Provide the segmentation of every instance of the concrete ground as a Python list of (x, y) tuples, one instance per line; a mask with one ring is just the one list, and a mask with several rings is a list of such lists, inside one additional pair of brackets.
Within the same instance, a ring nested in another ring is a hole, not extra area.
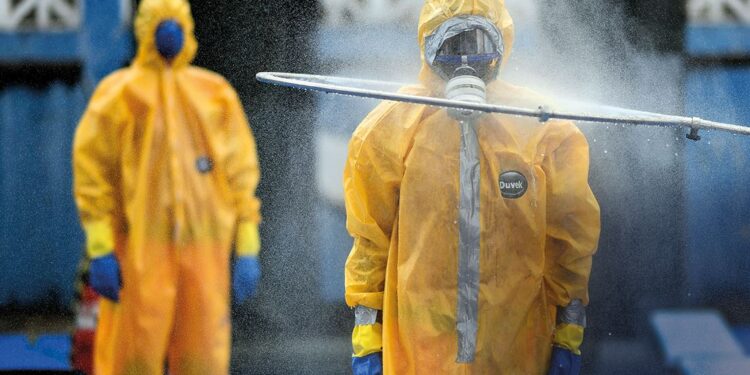
[[(341, 329), (332, 330), (322, 333), (307, 332), (298, 335), (282, 334), (253, 334), (246, 331), (253, 328), (245, 326), (235, 330), (232, 352), (231, 373), (239, 375), (268, 374), (350, 374), (351, 337)], [(661, 365), (659, 354), (650, 341), (641, 339), (613, 339), (601, 341), (587, 349), (591, 356), (585, 359), (584, 374), (595, 375), (612, 375), (627, 374), (654, 375), (669, 374)], [(73, 332), (73, 316), (65, 313), (31, 314), (20, 312), (6, 312), (0, 316), (0, 334), (24, 333), (32, 339), (43, 334)]]
[(292, 338), (276, 338), (255, 340), (252, 344), (238, 339), (233, 347), (232, 364), (232, 374), (265, 374), (269, 375), (282, 374), (345, 374), (350, 373), (350, 363), (351, 344), (350, 337), (329, 336), (327, 337)]
[[(241, 330), (235, 330), (234, 335), (231, 364), (231, 373), (239, 375), (268, 374), (266, 375), (285, 374), (347, 374), (350, 370), (351, 341), (349, 336), (329, 334), (325, 336), (315, 335), (282, 337), (281, 335), (275, 337), (267, 335), (247, 335)], [(21, 312), (7, 312), (0, 315), (0, 334), (23, 334), (29, 337), (29, 341), (34, 341), (36, 337), (47, 334), (70, 334), (74, 328), (74, 316), (65, 313), (33, 314)]]

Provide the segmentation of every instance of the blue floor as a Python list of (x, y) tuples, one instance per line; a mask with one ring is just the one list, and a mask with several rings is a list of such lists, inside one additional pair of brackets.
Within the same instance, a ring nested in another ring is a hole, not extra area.
[(71, 340), (69, 335), (47, 335), (39, 336), (36, 340), (32, 342), (24, 335), (0, 335), (0, 371), (19, 370), (60, 371), (70, 370)]
[[(18, 334), (14, 335), (0, 335), (0, 371), (19, 370), (44, 371), (63, 371), (70, 370), (70, 363), (71, 343), (70, 336), (61, 334), (43, 335), (32, 341), (25, 335)], [(746, 353), (750, 356), (750, 326), (736, 326), (731, 328), (732, 334), (742, 345)]]

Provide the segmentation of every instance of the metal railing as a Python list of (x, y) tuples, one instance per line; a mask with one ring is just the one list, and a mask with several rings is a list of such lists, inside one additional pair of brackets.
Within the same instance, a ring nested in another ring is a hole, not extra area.
[(345, 0), (321, 0), (325, 13), (325, 23), (332, 25), (336, 25), (352, 23), (377, 23), (401, 21), (414, 21), (418, 15), (424, 0), (363, 0), (359, 1)]
[(82, 4), (83, 0), (0, 0), (0, 31), (10, 32), (19, 31), (39, 31), (62, 30), (76, 29), (80, 25), (82, 12)]
[(700, 23), (723, 24), (731, 23), (750, 24), (750, 0), (687, 0), (687, 6), (688, 18), (691, 23)]

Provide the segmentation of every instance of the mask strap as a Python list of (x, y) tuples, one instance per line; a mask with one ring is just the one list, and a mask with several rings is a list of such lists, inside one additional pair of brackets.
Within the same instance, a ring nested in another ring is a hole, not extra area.
[(488, 63), (500, 59), (500, 53), (487, 53), (489, 54), (467, 55), (439, 55), (435, 57), (435, 62), (437, 63), (458, 65), (464, 63), (472, 64), (481, 63)]

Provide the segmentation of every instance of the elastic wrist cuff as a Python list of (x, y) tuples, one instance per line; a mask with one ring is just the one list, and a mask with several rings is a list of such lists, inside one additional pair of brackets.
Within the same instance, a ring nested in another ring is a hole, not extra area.
[(354, 308), (355, 314), (355, 326), (364, 325), (372, 325), (377, 323), (377, 318), (378, 310), (367, 307), (365, 306), (359, 305)]
[(108, 220), (102, 220), (100, 221), (88, 222), (83, 225), (86, 236), (86, 240), (87, 244), (86, 249), (88, 257), (92, 259), (99, 258), (111, 254), (114, 248), (114, 238), (111, 226)]
[(239, 256), (258, 256), (260, 249), (260, 239), (258, 226), (256, 223), (248, 221), (244, 221), (239, 224), (237, 231), (236, 248), (236, 254)]

